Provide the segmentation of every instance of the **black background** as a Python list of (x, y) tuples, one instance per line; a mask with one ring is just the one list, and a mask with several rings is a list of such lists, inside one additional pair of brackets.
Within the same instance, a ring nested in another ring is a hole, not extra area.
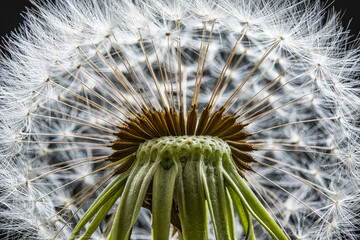
[[(1, 2), (0, 9), (0, 36), (3, 37), (10, 33), (13, 30), (21, 23), (23, 18), (20, 14), (25, 11), (25, 7), (31, 7), (31, 3), (27, 0), (7, 0)], [(357, 0), (336, 0), (331, 4), (337, 11), (341, 11), (343, 16), (343, 26), (348, 26), (351, 30), (351, 34), (353, 35), (353, 40), (359, 34), (360, 16), (359, 11), (360, 7), (356, 5)], [(330, 1), (323, 0), (324, 3), (329, 3)], [(349, 25), (350, 19), (351, 21)]]

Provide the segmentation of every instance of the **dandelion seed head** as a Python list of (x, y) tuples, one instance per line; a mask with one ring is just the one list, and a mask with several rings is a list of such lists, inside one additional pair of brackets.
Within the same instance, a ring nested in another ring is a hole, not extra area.
[[(191, 159), (200, 162), (201, 187), (193, 192), (205, 192), (200, 198), (207, 201), (211, 218), (204, 220), (209, 227), (208, 239), (222, 238), (215, 202), (211, 202), (214, 192), (207, 190), (214, 178), (209, 177), (218, 170), (224, 175), (215, 181), (225, 193), (238, 187), (230, 185), (237, 178), (225, 164), (230, 163), (272, 217), (289, 239), (356, 239), (359, 235), (359, 162), (359, 47), (354, 43), (349, 43), (348, 31), (340, 26), (338, 13), (330, 12), (318, 1), (264, 1), (230, 0), (219, 3), (211, 0), (183, 1), (122, 1), (118, 0), (86, 1), (65, 0), (52, 2), (33, 1), (34, 8), (26, 13), (24, 25), (4, 43), (9, 54), (0, 58), (0, 180), (0, 235), (8, 239), (69, 239), (72, 234), (90, 234), (95, 239), (105, 239), (110, 233), (120, 236), (113, 224), (124, 221), (118, 227), (133, 229), (132, 236), (137, 239), (151, 239), (156, 214), (156, 193), (164, 184), (156, 185), (158, 169), (173, 169), (179, 175), (194, 171), (195, 167), (187, 167)], [(94, 233), (87, 233), (93, 227), (91, 220), (78, 231), (76, 225), (88, 216), (87, 210), (122, 177), (129, 179), (117, 196), (105, 213)], [(169, 189), (174, 189), (173, 207), (170, 220), (175, 234), (186, 234), (188, 227), (181, 209), (181, 180), (177, 179)], [(273, 236), (257, 218), (254, 224), (255, 235), (267, 239)], [(235, 214), (236, 239), (248, 235), (241, 218)], [(127, 211), (124, 202), (134, 207), (131, 221), (118, 216)], [(137, 190), (138, 200), (129, 201)], [(155, 144), (151, 151), (143, 146)], [(153, 165), (145, 171), (147, 160)]]

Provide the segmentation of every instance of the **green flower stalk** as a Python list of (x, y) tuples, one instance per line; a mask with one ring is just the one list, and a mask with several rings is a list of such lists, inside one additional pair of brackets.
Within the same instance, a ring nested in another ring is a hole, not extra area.
[(358, 89), (359, 49), (348, 45), (347, 35), (339, 25), (337, 15), (327, 16), (321, 4), (302, 0), (295, 1), (231, 0), (222, 1), (202, 0), (169, 1), (165, 0), (66, 0), (34, 2), (34, 9), (28, 11), (23, 27), (8, 39), (5, 47), (9, 54), (0, 57), (0, 239), (89, 239), (126, 240), (131, 239), (178, 240), (293, 239), (359, 239), (359, 165), (359, 120), (360, 98)]

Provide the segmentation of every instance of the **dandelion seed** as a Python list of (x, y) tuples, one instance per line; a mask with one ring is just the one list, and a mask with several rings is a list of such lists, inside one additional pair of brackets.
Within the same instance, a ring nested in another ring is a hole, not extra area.
[(348, 43), (348, 33), (339, 26), (337, 14), (326, 14), (321, 4), (304, 1), (226, 1), (219, 3), (210, 0), (152, 1), (83, 1), (65, 0), (54, 3), (33, 1), (36, 9), (28, 12), (24, 26), (7, 40), (6, 47), (11, 57), (1, 57), (0, 98), (1, 102), (0, 173), (1, 184), (0, 205), (0, 236), (6, 239), (227, 239), (357, 239), (359, 235), (359, 122), (360, 97), (358, 91), (359, 49)]

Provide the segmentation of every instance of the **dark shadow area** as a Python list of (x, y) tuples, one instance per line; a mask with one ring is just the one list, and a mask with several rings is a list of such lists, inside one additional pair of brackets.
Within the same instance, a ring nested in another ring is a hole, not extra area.
[[(13, 30), (23, 21), (23, 17), (21, 15), (22, 12), (25, 11), (26, 7), (31, 7), (32, 5), (29, 0), (17, 0), (15, 1), (4, 1), (1, 3), (0, 18), (0, 36), (3, 37), (8, 34)], [(360, 28), (360, 17), (358, 13), (360, 9), (355, 0), (335, 0), (333, 4), (331, 4), (337, 11), (341, 11), (342, 19), (343, 26), (351, 29), (351, 34), (354, 35), (353, 39), (359, 34)], [(326, 4), (327, 4), (331, 1), (321, 0)]]

